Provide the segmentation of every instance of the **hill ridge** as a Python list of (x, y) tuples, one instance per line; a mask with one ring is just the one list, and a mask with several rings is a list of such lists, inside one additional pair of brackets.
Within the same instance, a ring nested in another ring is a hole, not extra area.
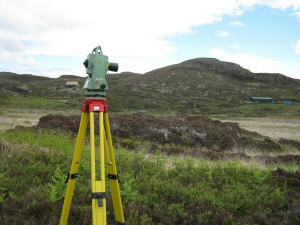
[[(107, 98), (112, 106), (111, 109), (115, 111), (154, 110), (190, 110), (195, 111), (210, 112), (221, 111), (218, 109), (230, 109), (244, 106), (251, 96), (271, 97), (275, 100), (284, 99), (292, 100), (294, 102), (300, 102), (300, 80), (291, 78), (280, 74), (258, 73), (252, 73), (250, 70), (246, 69), (235, 63), (221, 61), (215, 58), (196, 58), (153, 70), (143, 74), (127, 72), (108, 74), (107, 78), (109, 89), (107, 93)], [(70, 80), (78, 82), (81, 88), (86, 78), (73, 75), (62, 75), (57, 78), (51, 78), (32, 75), (20, 75), (12, 73), (0, 72), (0, 80), (1, 84), (0, 91), (13, 95), (17, 94), (41, 97), (76, 98), (81, 101), (85, 98), (84, 91), (70, 92), (63, 89), (66, 82)], [(20, 89), (20, 85), (27, 85), (24, 92), (24, 88)]]

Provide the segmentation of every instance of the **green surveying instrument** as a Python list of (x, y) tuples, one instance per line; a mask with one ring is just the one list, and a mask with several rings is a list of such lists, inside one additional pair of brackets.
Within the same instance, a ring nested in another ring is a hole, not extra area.
[(108, 58), (107, 56), (102, 54), (102, 50), (100, 46), (99, 46), (95, 48), (94, 48), (91, 54), (89, 54), (87, 58), (83, 63), (86, 68), (86, 73), (88, 74), (88, 78), (85, 83), (83, 87), (83, 89), (87, 90), (86, 92), (86, 96), (89, 97), (95, 97), (99, 96), (104, 97), (106, 96), (106, 92), (104, 91), (108, 90), (108, 86), (106, 80), (107, 70), (117, 72), (118, 70), (118, 64), (116, 63), (110, 63), (108, 62)]
[[(115, 215), (115, 225), (126, 225), (124, 215), (120, 192), (120, 190), (112, 140), (108, 115), (108, 107), (106, 99), (106, 90), (108, 90), (108, 86), (106, 80), (107, 71), (118, 71), (118, 63), (108, 63), (108, 57), (102, 54), (102, 50), (100, 46), (98, 46), (90, 53), (84, 63), (88, 77), (83, 87), (86, 91), (86, 100), (82, 109), (82, 113), (75, 150), (70, 172), (67, 180), (68, 184), (60, 221), (60, 225), (66, 225), (68, 220), (72, 199), (78, 174), (84, 141), (88, 124), (88, 119), (90, 122), (90, 137), (91, 159), (91, 175), (92, 191), (91, 195), (92, 207), (92, 221), (93, 225), (107, 225), (106, 206), (106, 165), (108, 172), (108, 177), (110, 185)], [(95, 133), (94, 120), (95, 115), (99, 115), (99, 132), (100, 144), (98, 154), (96, 153), (95, 142)], [(96, 164), (100, 163), (100, 174), (96, 175)], [(97, 160), (97, 155), (101, 158)]]

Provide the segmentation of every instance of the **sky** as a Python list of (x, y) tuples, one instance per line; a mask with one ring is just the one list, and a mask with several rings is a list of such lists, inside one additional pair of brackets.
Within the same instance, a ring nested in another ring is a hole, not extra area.
[(130, 71), (136, 73), (142, 73), (195, 58), (206, 57), (236, 63), (253, 72), (280, 73), (293, 78), (300, 79), (300, 0), (187, 0), (183, 1), (175, 0), (111, 0), (107, 1), (95, 0), (76, 1), (72, 0), (0, 0), (0, 71), (12, 72), (22, 74), (31, 74), (55, 78), (65, 74), (71, 74), (81, 76), (87, 76), (83, 62), (92, 49), (100, 45), (104, 55), (108, 56), (110, 62), (118, 62), (120, 72)]

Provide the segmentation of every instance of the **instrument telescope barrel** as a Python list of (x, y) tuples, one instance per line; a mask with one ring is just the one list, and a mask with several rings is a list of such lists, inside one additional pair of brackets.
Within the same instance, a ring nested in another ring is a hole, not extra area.
[(117, 72), (118, 70), (118, 63), (109, 63), (108, 71), (109, 70), (110, 71)]

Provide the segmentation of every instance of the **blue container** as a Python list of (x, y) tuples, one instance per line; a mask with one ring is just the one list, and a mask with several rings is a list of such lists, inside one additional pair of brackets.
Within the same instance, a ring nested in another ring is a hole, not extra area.
[(292, 103), (292, 101), (284, 101), (284, 105), (285, 104), (291, 105)]

